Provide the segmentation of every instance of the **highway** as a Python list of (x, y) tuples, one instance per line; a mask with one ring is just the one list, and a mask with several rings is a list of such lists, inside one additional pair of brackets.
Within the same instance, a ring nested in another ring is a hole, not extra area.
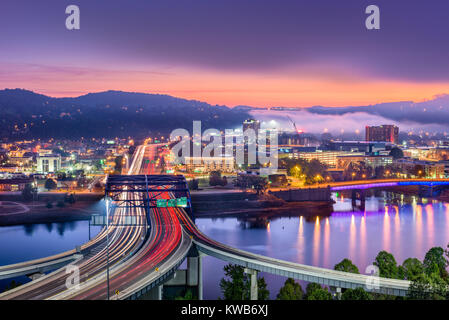
[[(202, 233), (182, 208), (153, 208), (150, 213), (151, 227), (148, 235), (144, 209), (139, 207), (117, 209), (113, 217), (113, 224), (109, 227), (110, 245), (110, 293), (112, 299), (125, 299), (175, 270), (182, 262), (193, 244), (204, 254), (252, 269), (330, 286), (345, 288), (363, 287), (374, 280), (368, 275), (354, 274), (284, 261), (247, 252), (216, 242)], [(64, 267), (41, 278), (0, 295), (0, 299), (107, 299), (106, 278), (106, 258), (104, 242), (106, 228), (101, 233), (92, 241), (98, 248), (94, 253), (83, 256), (73, 263), (80, 269), (80, 288), (68, 290), (65, 284), (67, 277)], [(144, 145), (137, 148), (128, 174), (160, 174), (156, 163), (158, 145)], [(406, 295), (410, 281), (378, 278), (378, 288), (372, 288), (377, 292), (395, 295)], [(142, 226), (115, 226), (121, 222), (125, 215), (135, 215)], [(141, 192), (125, 195), (123, 191), (121, 197), (144, 197)], [(162, 193), (159, 197), (174, 198), (174, 194)]]
[[(80, 280), (81, 287), (86, 283), (97, 282), (105, 277), (106, 262), (106, 233), (109, 232), (109, 263), (111, 271), (115, 270), (119, 265), (123, 263), (124, 258), (128, 257), (138, 249), (144, 239), (146, 232), (146, 222), (145, 213), (142, 208), (128, 208), (126, 209), (118, 208), (114, 214), (112, 223), (107, 231), (105, 227), (96, 238), (85, 245), (89, 247), (89, 253), (74, 262), (73, 265), (79, 268)], [(0, 299), (44, 299), (61, 296), (70, 292), (74, 289), (68, 290), (66, 284), (66, 280), (68, 276), (64, 267), (43, 277), (0, 295)], [(145, 146), (140, 146), (137, 150), (132, 163), (129, 169), (130, 174), (140, 173), (141, 171), (147, 169), (142, 167), (143, 162), (145, 156), (151, 156), (155, 154), (154, 150)], [(136, 215), (139, 226), (115, 226), (122, 223), (125, 215)], [(74, 253), (70, 251), (59, 256), (62, 256)], [(25, 264), (32, 264), (32, 261)], [(140, 195), (132, 195), (136, 197)]]
[(231, 247), (218, 242), (211, 239), (202, 233), (182, 209), (176, 209), (180, 220), (190, 236), (194, 239), (194, 243), (200, 251), (207, 255), (252, 269), (277, 275), (294, 278), (300, 280), (315, 282), (325, 285), (346, 288), (351, 288), (362, 287), (366, 289), (366, 284), (373, 285), (371, 291), (387, 294), (405, 296), (410, 285), (410, 281), (391, 279), (376, 277), (376, 279), (368, 275), (348, 273), (335, 270), (300, 264), (268, 257), (248, 252)]

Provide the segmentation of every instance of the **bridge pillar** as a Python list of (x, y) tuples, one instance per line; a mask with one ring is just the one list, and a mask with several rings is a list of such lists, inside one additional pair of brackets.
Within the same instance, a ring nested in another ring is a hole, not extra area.
[(147, 295), (148, 299), (153, 300), (162, 300), (163, 294), (163, 285), (160, 285), (153, 288), (149, 291)]
[(202, 265), (202, 261), (201, 252), (198, 258), (198, 300), (203, 300), (203, 276)]
[(342, 288), (338, 287), (336, 289), (336, 296), (338, 300), (341, 300)]
[(202, 258), (201, 254), (197, 254), (199, 255), (195, 257), (187, 257), (187, 275), (186, 284), (189, 286), (196, 286), (197, 288), (198, 298), (199, 300), (203, 300), (203, 291)]
[(249, 274), (251, 278), (250, 293), (250, 300), (257, 300), (258, 298), (258, 292), (257, 273), (258, 273), (257, 270), (246, 268), (244, 270), (245, 273)]

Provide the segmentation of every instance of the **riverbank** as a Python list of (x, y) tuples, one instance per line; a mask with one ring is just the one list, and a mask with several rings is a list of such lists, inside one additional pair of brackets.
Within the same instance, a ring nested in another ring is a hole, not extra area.
[[(61, 222), (83, 220), (88, 220), (92, 214), (97, 214), (101, 213), (103, 206), (97, 204), (102, 196), (98, 194), (75, 194), (75, 202), (71, 204), (63, 201), (65, 194), (59, 193), (39, 194), (37, 201), (24, 201), (20, 195), (12, 194), (0, 194), (0, 226), (7, 226), (29, 224)], [(51, 203), (51, 208), (47, 207), (47, 203)]]
[(272, 195), (258, 195), (254, 193), (229, 193), (221, 194), (211, 193), (207, 194), (203, 193), (191, 193), (192, 206), (195, 217), (202, 218), (233, 217), (247, 217), (262, 216), (266, 217), (283, 216), (304, 216), (309, 217), (318, 216), (330, 216), (333, 210), (333, 202), (325, 201), (315, 201), (287, 202), (275, 197)]

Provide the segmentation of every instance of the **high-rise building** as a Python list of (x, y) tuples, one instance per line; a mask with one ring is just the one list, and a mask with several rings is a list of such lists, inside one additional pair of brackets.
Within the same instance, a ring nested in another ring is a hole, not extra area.
[(399, 129), (397, 126), (393, 125), (382, 125), (380, 126), (366, 126), (366, 141), (380, 141), (389, 142), (397, 144), (398, 143), (398, 139)]

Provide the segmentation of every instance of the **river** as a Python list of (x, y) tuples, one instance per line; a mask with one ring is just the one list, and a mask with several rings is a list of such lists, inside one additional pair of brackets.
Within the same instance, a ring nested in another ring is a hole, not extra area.
[[(409, 257), (415, 257), (422, 260), (427, 250), (434, 246), (446, 247), (449, 242), (449, 204), (412, 197), (384, 193), (379, 197), (374, 196), (367, 198), (364, 212), (352, 208), (351, 200), (335, 194), (334, 211), (330, 217), (279, 217), (268, 222), (265, 227), (253, 228), (249, 223), (236, 218), (196, 219), (196, 223), (202, 231), (213, 239), (238, 248), (260, 254), (299, 263), (331, 268), (344, 258), (349, 258), (357, 265), (361, 273), (371, 264), (379, 251), (386, 250), (393, 253), (399, 264)], [(46, 256), (71, 249), (89, 239), (88, 221), (71, 222), (22, 226), (0, 227), (0, 264), (3, 265)], [(203, 257), (204, 299), (215, 299), (221, 296), (219, 282), (223, 275), (224, 262), (211, 257)], [(262, 273), (267, 282), (271, 298), (275, 298), (285, 279), (280, 277)], [(101, 227), (91, 227), (91, 237), (95, 236)], [(3, 279), (0, 283), (0, 291), (10, 280)], [(24, 276), (15, 280), (23, 282), (27, 280)]]
[[(334, 196), (334, 211), (330, 217), (317, 217), (305, 219), (304, 217), (282, 217), (269, 221), (265, 228), (250, 228), (248, 223), (235, 218), (217, 219), (197, 219), (196, 223), (205, 234), (216, 240), (235, 247), (255, 253), (299, 263), (328, 268), (332, 268), (344, 258), (350, 258), (363, 274), (367, 266), (371, 265), (379, 251), (384, 250), (391, 252), (400, 264), (409, 257), (423, 258), (428, 249), (435, 246), (446, 247), (449, 242), (449, 204), (441, 202), (384, 193), (383, 197), (367, 197), (365, 211), (353, 210), (350, 199)], [(223, 276), (223, 262), (211, 257), (204, 257), (204, 299), (215, 299), (222, 296), (218, 283)], [(262, 273), (267, 283), (271, 298), (275, 298), (286, 278)]]

